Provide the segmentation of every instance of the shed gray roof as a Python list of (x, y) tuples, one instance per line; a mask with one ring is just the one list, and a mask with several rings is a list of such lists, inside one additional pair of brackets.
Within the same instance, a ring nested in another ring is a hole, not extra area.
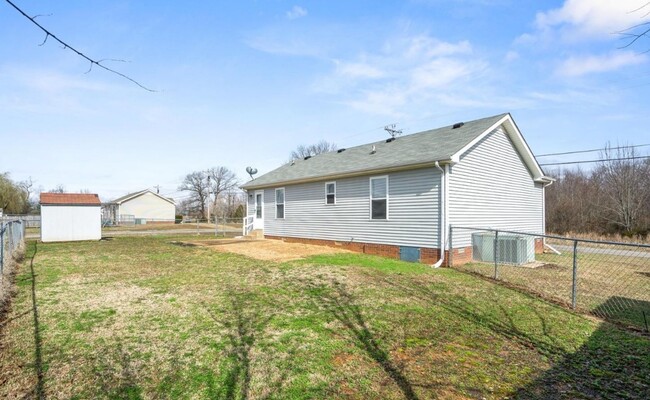
[[(302, 159), (295, 160), (294, 164), (288, 163), (243, 185), (242, 189), (251, 189), (282, 185), (288, 183), (314, 180), (380, 170), (413, 166), (449, 160), (462, 149), (507, 115), (507, 113), (463, 123), (461, 127), (453, 129), (453, 125), (399, 137), (388, 144), (385, 140), (345, 149), (341, 152), (331, 152), (319, 154), (306, 160)], [(372, 146), (375, 146), (375, 153), (371, 154)]]

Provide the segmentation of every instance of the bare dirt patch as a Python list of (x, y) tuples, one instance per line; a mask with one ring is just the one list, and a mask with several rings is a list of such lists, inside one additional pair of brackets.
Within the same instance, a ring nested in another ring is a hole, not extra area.
[(220, 252), (224, 252), (235, 253), (260, 260), (282, 262), (302, 259), (310, 256), (323, 254), (346, 253), (350, 253), (350, 251), (331, 247), (297, 243), (290, 243), (277, 240), (263, 239), (265, 240), (206, 240), (187, 242), (182, 242), (185, 244), (191, 244), (199, 246), (205, 246)]

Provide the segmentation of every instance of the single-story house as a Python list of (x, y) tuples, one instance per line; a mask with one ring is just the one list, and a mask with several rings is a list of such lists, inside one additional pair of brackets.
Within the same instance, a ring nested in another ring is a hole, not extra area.
[(56, 193), (40, 193), (41, 222), (41, 242), (48, 242), (96, 240), (101, 240), (101, 203), (98, 194)]
[[(340, 246), (357, 251), (442, 265), (448, 263), (450, 246), (449, 226), (469, 226), (538, 233), (545, 232), (544, 189), (554, 180), (545, 175), (510, 114), (494, 116), (358, 146), (294, 160), (243, 185), (248, 195), (245, 232), (256, 230), (268, 238)], [(469, 232), (453, 236), (454, 264), (469, 261), (472, 256), (472, 238)], [(542, 242), (535, 242), (538, 252)]]
[(109, 222), (114, 225), (123, 223), (128, 224), (154, 222), (175, 222), (175, 204), (174, 200), (160, 195), (148, 189), (137, 192), (128, 194), (104, 204), (102, 212), (104, 222)]

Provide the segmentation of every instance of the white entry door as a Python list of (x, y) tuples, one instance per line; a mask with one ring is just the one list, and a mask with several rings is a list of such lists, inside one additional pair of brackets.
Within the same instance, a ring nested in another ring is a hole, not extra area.
[(264, 229), (264, 223), (263, 219), (264, 215), (263, 208), (264, 204), (263, 197), (263, 191), (255, 191), (255, 200), (254, 204), (255, 210), (253, 226), (253, 229)]

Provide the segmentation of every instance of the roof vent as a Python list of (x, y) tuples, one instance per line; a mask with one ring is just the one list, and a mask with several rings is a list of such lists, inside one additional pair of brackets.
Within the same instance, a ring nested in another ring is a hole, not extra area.
[(373, 144), (370, 154), (375, 154), (376, 152), (376, 146), (374, 145)]
[(389, 143), (393, 141), (397, 139), (393, 137), (390, 138), (385, 140), (387, 141), (384, 142)]
[(304, 160), (307, 160), (311, 158), (313, 156), (306, 156), (305, 155)]
[(341, 153), (345, 151), (347, 149), (344, 148), (340, 148), (342, 149), (338, 149), (337, 152), (337, 153)]
[(452, 129), (457, 129), (463, 126), (464, 124), (464, 122), (458, 122), (453, 125)]

